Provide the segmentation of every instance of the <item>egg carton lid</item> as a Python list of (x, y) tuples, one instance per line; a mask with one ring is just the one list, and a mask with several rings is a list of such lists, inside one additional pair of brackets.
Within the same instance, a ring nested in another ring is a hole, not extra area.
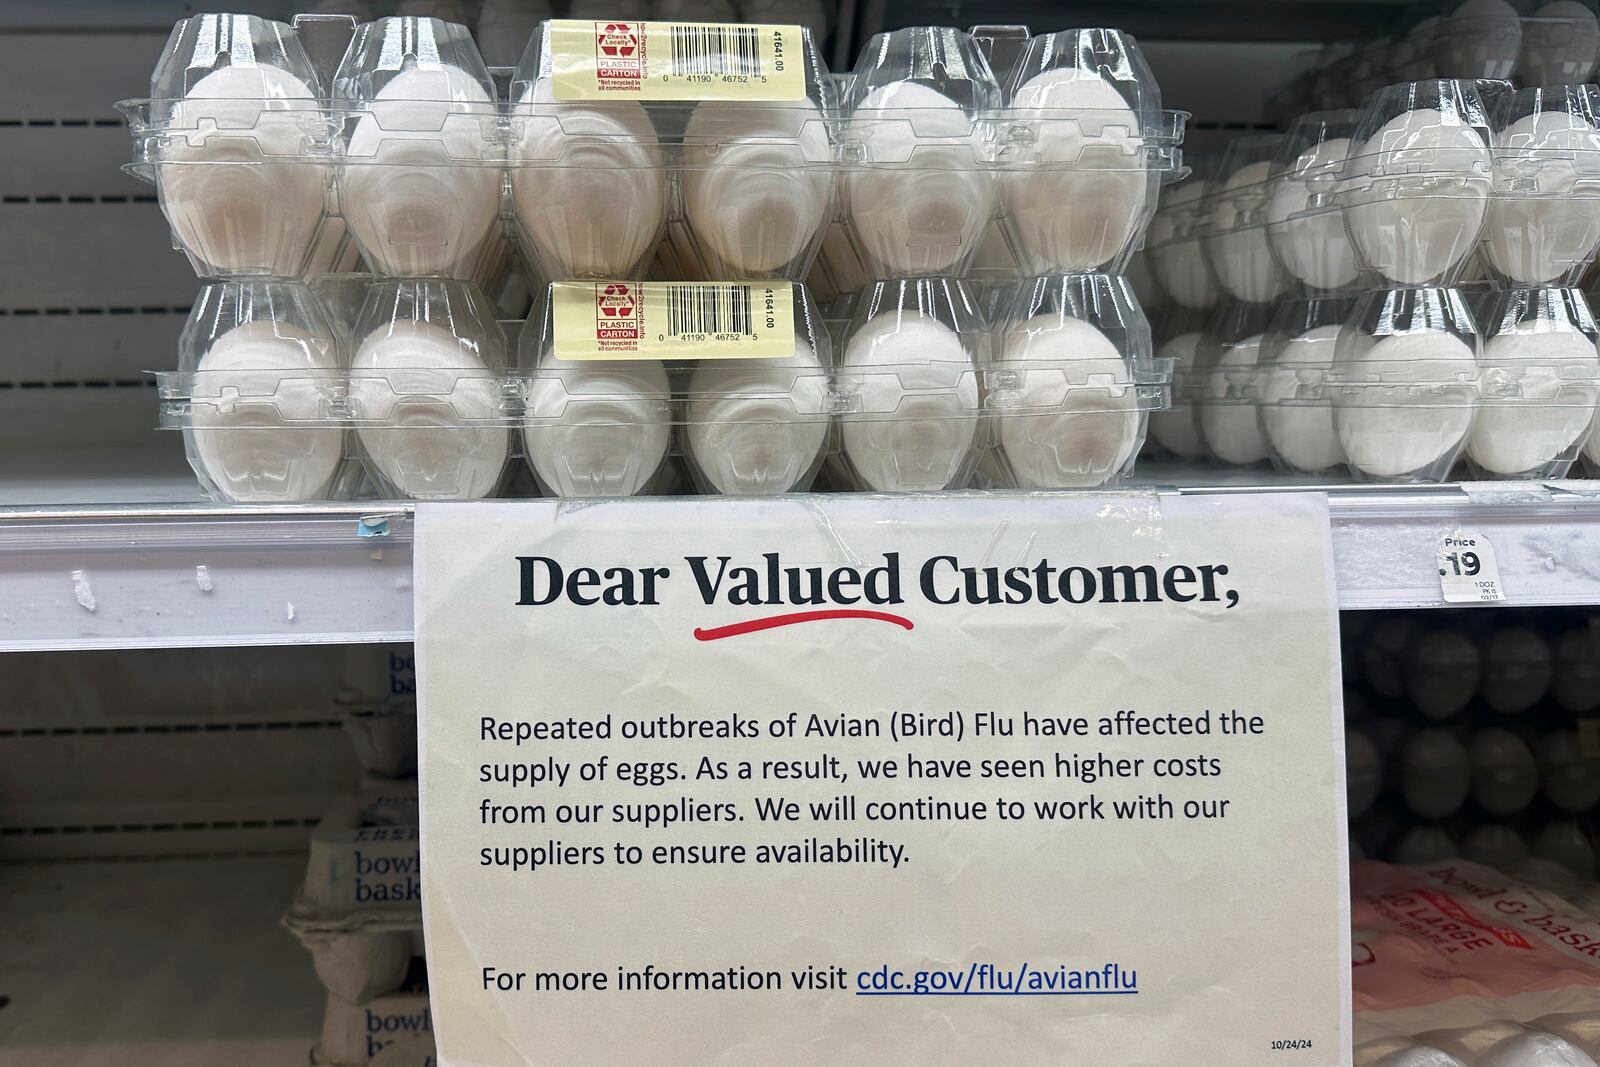
[[(393, 900), (389, 887), (395, 879), (417, 883), (420, 879), (420, 832), (416, 780), (401, 780), (345, 798), (333, 806), (311, 834), (307, 872), (300, 891), (283, 921), (300, 936), (356, 930), (413, 929), (420, 909), (420, 892), (408, 892)], [(384, 881), (386, 900), (365, 902), (357, 881), (367, 874)]]

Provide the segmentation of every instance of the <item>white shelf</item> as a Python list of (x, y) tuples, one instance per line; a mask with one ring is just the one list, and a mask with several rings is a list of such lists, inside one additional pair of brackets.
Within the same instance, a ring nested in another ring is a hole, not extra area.
[[(0, 506), (0, 651), (409, 641), (412, 633), (412, 506), (378, 503), (260, 508), (176, 504)], [(1441, 606), (1435, 556), (1441, 536), (1466, 528), (1488, 536), (1496, 547), (1508, 606), (1600, 605), (1600, 483), (1474, 483), (1430, 487), (1282, 485), (1264, 489), (1236, 477), (1167, 479), (1131, 493), (1231, 494), (1325, 487), (1329, 493), (1340, 605), (1349, 609)]]
[(198, 1067), (217, 1064), (244, 1067), (303, 1064), (316, 1041), (326, 1000), (304, 950), (278, 922), (305, 869), (301, 855), (263, 858), (7, 866), (0, 879), (0, 986), (10, 1001), (0, 1012), (0, 1067)]

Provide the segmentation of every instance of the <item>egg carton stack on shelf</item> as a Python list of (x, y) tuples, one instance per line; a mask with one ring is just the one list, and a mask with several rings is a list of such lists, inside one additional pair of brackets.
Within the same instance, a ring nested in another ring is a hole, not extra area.
[(422, 938), (420, 840), (416, 771), (416, 719), (414, 702), (409, 697), (342, 707), (347, 733), (367, 775), (362, 791), (335, 804), (312, 834), (305, 879), (283, 922), (307, 950), (327, 996), (323, 1027), (311, 1062), (332, 1067), (364, 1067), (368, 1064), (419, 1067), (433, 1063), (432, 1025)]
[(1247, 466), (1267, 462), (1295, 475), (1343, 473), (1368, 482), (1438, 482), (1450, 477), (1460, 459), (1473, 478), (1565, 478), (1592, 444), (1600, 377), (1593, 312), (1579, 282), (1600, 249), (1600, 90), (1588, 85), (1514, 89), (1507, 81), (1432, 79), (1383, 87), (1358, 111), (1321, 111), (1296, 118), (1266, 167), (1249, 157), (1267, 154), (1272, 138), (1241, 138), (1223, 156), (1224, 183), (1174, 190), (1158, 221), (1152, 261), (1174, 304), (1192, 306), (1215, 293), (1259, 302), (1222, 307), (1200, 328), (1192, 312), (1174, 313), (1161, 323), (1162, 342), (1181, 357), (1192, 348), (1197, 368), (1180, 397), (1191, 401), (1191, 421), (1176, 412), (1157, 421), (1155, 437), (1176, 457)]
[[(1357, 1066), (1372, 1067), (1589, 1067), (1600, 1052), (1600, 1014), (1594, 1007), (1600, 972), (1587, 945), (1600, 946), (1600, 886), (1594, 845), (1600, 802), (1600, 648), (1592, 620), (1577, 612), (1542, 615), (1454, 613), (1437, 618), (1404, 613), (1344, 615), (1347, 797), (1351, 821), (1353, 947)], [(1364, 859), (1380, 854), (1401, 868)]]
[[(325, 97), (291, 26), (226, 14), (180, 22), (153, 82), (153, 100), (129, 104), (138, 170), (153, 180), (176, 236), (209, 284), (184, 335), (179, 371), (160, 376), (163, 426), (183, 430), (192, 467), (215, 500), (283, 503), (368, 493), (399, 499), (476, 499), (509, 491), (522, 473), (548, 496), (614, 496), (669, 491), (752, 494), (807, 490), (826, 467), (833, 487), (888, 491), (995, 485), (1044, 488), (1104, 485), (1130, 472), (1151, 409), (1166, 404), (1167, 376), (1124, 270), (1148, 223), (1161, 181), (1179, 174), (1183, 114), (1167, 111), (1134, 41), (1110, 29), (1011, 36), (1004, 90), (973, 35), (937, 26), (879, 35), (851, 77), (832, 78), (807, 31), (791, 27), (544, 22), (533, 35), (503, 99), (464, 27), (423, 17), (390, 17), (357, 27)], [(594, 91), (596, 50), (629, 65), (654, 35), (707, 72), (632, 100)], [(832, 331), (803, 282), (827, 242), (874, 280), (849, 298), (850, 319)], [(476, 280), (503, 275), (507, 232), (539, 285), (527, 321), (505, 330)], [(302, 278), (335, 219), (377, 276)], [(994, 264), (981, 292), (964, 278), (986, 236)]]

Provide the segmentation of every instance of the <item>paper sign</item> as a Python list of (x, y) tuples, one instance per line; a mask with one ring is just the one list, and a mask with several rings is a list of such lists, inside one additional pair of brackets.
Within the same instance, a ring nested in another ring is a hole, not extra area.
[(790, 283), (736, 282), (679, 283), (612, 281), (586, 282), (555, 282), (551, 287), (554, 357), (569, 361), (604, 360), (669, 360), (722, 358), (783, 358), (794, 354), (793, 292)]
[(1437, 559), (1443, 599), (1448, 603), (1473, 603), (1502, 601), (1506, 598), (1502, 590), (1493, 546), (1485, 536), (1469, 531), (1459, 531), (1442, 537)]
[(806, 99), (803, 35), (799, 26), (665, 22), (553, 20), (550, 24), (550, 62), (557, 101), (641, 100), (657, 102), (710, 100), (772, 102), (799, 101)]
[(1122, 1067), (1333, 1067), (1350, 1063), (1349, 927), (1337, 638), (1325, 497), (1296, 494), (1214, 498), (996, 494), (946, 497), (851, 496), (418, 505), (416, 552), (424, 907), (432, 1007), (445, 1065), (816, 1065), (820, 1067), (1112, 1064)]

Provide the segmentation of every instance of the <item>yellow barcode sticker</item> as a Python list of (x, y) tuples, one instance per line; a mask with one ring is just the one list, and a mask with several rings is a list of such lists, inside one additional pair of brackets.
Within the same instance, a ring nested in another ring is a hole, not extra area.
[(556, 282), (551, 288), (554, 357), (567, 361), (784, 358), (795, 352), (792, 285), (783, 281), (678, 283), (606, 281), (592, 282)]
[(661, 22), (553, 20), (550, 27), (551, 67), (556, 101), (594, 101), (624, 99), (660, 102), (713, 100), (775, 102), (804, 100), (806, 96), (802, 34), (799, 26)]

